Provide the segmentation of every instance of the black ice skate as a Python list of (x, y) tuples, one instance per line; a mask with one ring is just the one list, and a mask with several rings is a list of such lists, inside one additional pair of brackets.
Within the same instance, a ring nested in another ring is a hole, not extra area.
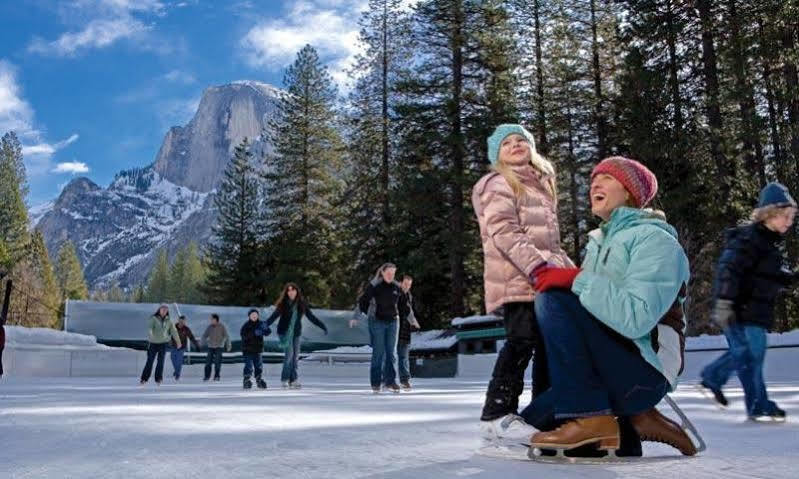
[(250, 378), (249, 377), (245, 377), (243, 381), (243, 389), (251, 389), (253, 384)]
[(257, 377), (256, 380), (257, 387), (260, 389), (267, 389), (267, 384), (261, 377)]

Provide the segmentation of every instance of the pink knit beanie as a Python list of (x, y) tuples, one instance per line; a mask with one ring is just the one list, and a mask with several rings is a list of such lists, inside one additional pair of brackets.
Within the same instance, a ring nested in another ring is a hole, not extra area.
[(658, 187), (657, 179), (653, 173), (644, 165), (634, 160), (619, 156), (614, 156), (602, 160), (593, 170), (591, 176), (592, 181), (597, 174), (607, 174), (613, 177), (622, 184), (631, 195), (637, 208), (644, 208), (656, 195)]

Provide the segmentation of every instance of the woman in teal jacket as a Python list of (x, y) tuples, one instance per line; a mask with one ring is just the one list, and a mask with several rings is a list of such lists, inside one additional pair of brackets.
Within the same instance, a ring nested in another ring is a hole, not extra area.
[(534, 400), (529, 408), (549, 411), (561, 425), (553, 430), (534, 434), (530, 444), (537, 448), (566, 450), (589, 444), (597, 444), (601, 450), (616, 451), (620, 442), (619, 427), (616, 416), (627, 416), (641, 439), (669, 443), (688, 456), (697, 452), (688, 437), (677, 424), (661, 415), (654, 407), (676, 385), (683, 366), (684, 334), (685, 321), (682, 308), (689, 277), (689, 262), (678, 241), (676, 230), (666, 222), (662, 213), (644, 208), (657, 193), (657, 181), (653, 173), (636, 161), (621, 157), (611, 157), (600, 162), (592, 172), (590, 195), (592, 212), (603, 220), (601, 227), (590, 233), (582, 268), (542, 267), (533, 272), (534, 287), (538, 292), (535, 308), (549, 363), (552, 388)]

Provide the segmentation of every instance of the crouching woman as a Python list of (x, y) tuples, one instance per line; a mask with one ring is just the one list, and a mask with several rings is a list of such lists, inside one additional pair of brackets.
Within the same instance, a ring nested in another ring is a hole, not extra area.
[(545, 345), (552, 388), (532, 401), (530, 408), (549, 409), (561, 425), (553, 430), (534, 434), (531, 439), (532, 448), (567, 450), (594, 443), (601, 449), (614, 452), (620, 445), (620, 432), (617, 417), (627, 416), (641, 439), (668, 443), (687, 455), (696, 454), (695, 446), (678, 425), (660, 414), (654, 407), (676, 384), (683, 367), (684, 335), (685, 320), (682, 307), (689, 278), (689, 262), (678, 240), (676, 230), (666, 222), (663, 214), (644, 208), (657, 193), (657, 180), (653, 173), (640, 163), (621, 157), (611, 157), (600, 162), (592, 172), (590, 194), (592, 212), (603, 220), (600, 228), (590, 233), (582, 268), (540, 268), (534, 272), (534, 286), (538, 293), (534, 308)]

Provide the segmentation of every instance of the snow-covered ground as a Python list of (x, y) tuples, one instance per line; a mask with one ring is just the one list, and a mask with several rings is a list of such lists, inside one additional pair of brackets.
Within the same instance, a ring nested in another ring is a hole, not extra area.
[(789, 412), (789, 422), (781, 425), (763, 425), (744, 422), (741, 388), (727, 389), (733, 406), (727, 411), (718, 410), (686, 383), (673, 396), (696, 424), (710, 448), (698, 458), (677, 458), (669, 447), (645, 443), (646, 463), (588, 466), (542, 464), (485, 457), (474, 454), (479, 445), (477, 421), (485, 389), (485, 380), (453, 379), (415, 379), (412, 393), (371, 395), (365, 374), (361, 377), (302, 376), (303, 390), (276, 390), (278, 365), (266, 365), (270, 390), (241, 390), (239, 365), (224, 365), (222, 383), (205, 384), (192, 376), (177, 384), (169, 380), (162, 386), (138, 387), (136, 378), (4, 378), (0, 384), (0, 478), (168, 478), (172, 477), (369, 478), (549, 478), (572, 477), (611, 478), (795, 478), (799, 469), (797, 450), (799, 403), (799, 380), (773, 383), (769, 387), (772, 396)]

